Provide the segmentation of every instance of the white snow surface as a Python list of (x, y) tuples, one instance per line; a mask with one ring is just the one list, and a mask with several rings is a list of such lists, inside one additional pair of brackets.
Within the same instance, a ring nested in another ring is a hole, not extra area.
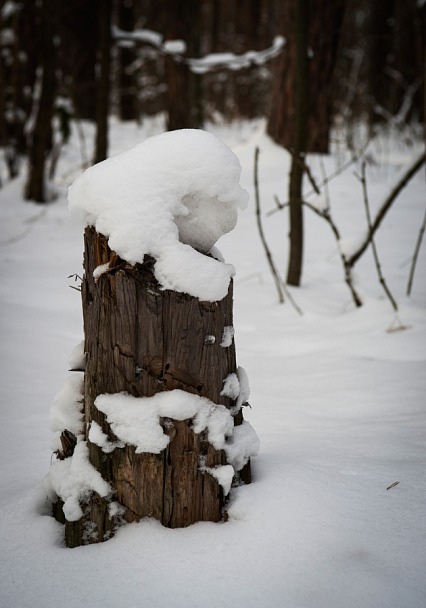
[(239, 209), (246, 208), (248, 195), (239, 185), (241, 169), (237, 156), (218, 138), (202, 130), (184, 129), (154, 136), (129, 150), (87, 169), (70, 187), (68, 197), (70, 209), (84, 212), (86, 222), (108, 237), (110, 248), (131, 264), (142, 263), (145, 255), (150, 253), (156, 260), (154, 271), (163, 288), (184, 292), (207, 301), (221, 300), (227, 293), (230, 278), (234, 273), (234, 267), (206, 256), (219, 238), (235, 228)]
[[(73, 127), (72, 138), (61, 154), (55, 185), (60, 195), (53, 205), (37, 205), (22, 200), (24, 177), (8, 182), (4, 173), (0, 197), (0, 483), (0, 605), (12, 608), (57, 608), (58, 600), (68, 608), (122, 606), (152, 608), (237, 608), (424, 608), (426, 593), (426, 509), (425, 486), (426, 456), (426, 245), (422, 242), (411, 297), (405, 295), (410, 262), (425, 209), (425, 175), (422, 169), (399, 195), (378, 231), (376, 241), (383, 272), (396, 300), (405, 330), (387, 332), (396, 319), (378, 281), (370, 249), (355, 266), (356, 283), (365, 305), (357, 310), (345, 285), (336, 243), (328, 225), (309, 210), (305, 210), (306, 244), (301, 288), (290, 290), (305, 314), (301, 318), (287, 302), (280, 307), (257, 233), (253, 198), (233, 232), (221, 238), (220, 248), (238, 269), (234, 285), (234, 321), (238, 363), (244, 366), (250, 379), (252, 409), (244, 408), (244, 415), (261, 438), (261, 451), (252, 461), (253, 484), (230, 489), (229, 521), (219, 524), (203, 523), (172, 531), (149, 519), (123, 527), (106, 543), (69, 550), (63, 545), (63, 527), (52, 518), (42, 483), (51, 465), (49, 406), (68, 373), (68, 353), (82, 337), (81, 299), (68, 275), (82, 273), (82, 227), (67, 211), (65, 189), (80, 171), (81, 153), (77, 129)], [(259, 177), (264, 229), (281, 275), (286, 276), (288, 220), (286, 211), (267, 216), (275, 208), (274, 195), (286, 201), (289, 155), (266, 137), (260, 123), (240, 123), (236, 126), (215, 127), (215, 132), (236, 151), (243, 167), (241, 184), (252, 193), (254, 147), (260, 146)], [(366, 168), (373, 218), (398, 173), (417, 152), (407, 139), (384, 136), (369, 146), (376, 163)], [(344, 239), (366, 232), (366, 221), (360, 186), (351, 166), (330, 183), (331, 210)], [(116, 154), (162, 129), (160, 118), (144, 120), (144, 125), (111, 123), (112, 153)], [(332, 154), (320, 158), (309, 154), (307, 161), (318, 184), (322, 175), (321, 163), (329, 175), (345, 162), (351, 153), (333, 143)], [(92, 140), (93, 126), (82, 122), (87, 144)]]

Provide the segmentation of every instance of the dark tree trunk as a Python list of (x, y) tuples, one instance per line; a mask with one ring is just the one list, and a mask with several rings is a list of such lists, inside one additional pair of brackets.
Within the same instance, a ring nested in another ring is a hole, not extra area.
[[(326, 0), (312, 0), (310, 6), (311, 15), (306, 49), (312, 56), (309, 63), (310, 103), (307, 116), (308, 125), (307, 152), (328, 153), (329, 137), (332, 115), (332, 77), (337, 54), (337, 48), (343, 16), (345, 0), (330, 2)], [(296, 66), (296, 31), (295, 26), (296, 12), (300, 0), (291, 0), (283, 5), (283, 22), (282, 33), (286, 39), (284, 51), (276, 61), (275, 68), (275, 81), (267, 129), (269, 135), (278, 143), (289, 149), (293, 143), (297, 105), (295, 92)]]
[(96, 102), (96, 131), (95, 154), (94, 162), (97, 163), (106, 159), (108, 154), (108, 122), (109, 108), (111, 49), (111, 22), (112, 0), (102, 0), (100, 4), (99, 17), (99, 37), (98, 60), (98, 68), (99, 78), (97, 83)]
[(62, 81), (60, 89), (60, 94), (71, 98), (74, 106), (75, 116), (80, 119), (96, 121), (96, 95), (97, 87), (95, 71), (97, 49), (99, 42), (99, 16), (100, 0), (74, 0), (70, 2), (61, 2), (61, 18), (60, 27), (61, 45), (59, 59), (62, 76)]
[[(223, 381), (228, 375), (237, 371), (234, 342), (225, 348), (220, 344), (225, 326), (232, 326), (232, 283), (227, 297), (218, 302), (202, 302), (188, 295), (167, 290), (161, 290), (152, 272), (153, 259), (146, 258), (144, 264), (133, 267), (122, 261), (109, 249), (107, 239), (88, 227), (85, 234), (85, 273), (82, 289), (86, 357), (84, 407), (85, 434), (88, 439), (90, 425), (95, 421), (112, 442), (116, 439), (105, 416), (94, 404), (98, 395), (125, 392), (135, 397), (150, 397), (160, 392), (180, 389), (188, 393), (201, 396), (229, 408), (236, 404), (230, 398), (222, 395)], [(223, 518), (225, 499), (222, 488), (214, 477), (205, 471), (205, 467), (214, 467), (227, 464), (225, 451), (213, 448), (204, 433), (196, 434), (191, 427), (191, 420), (160, 419), (163, 430), (170, 438), (170, 444), (160, 453), (136, 453), (134, 446), (127, 445), (107, 453), (88, 440), (90, 462), (114, 488), (114, 498), (123, 508), (122, 518), (129, 523), (147, 516), (156, 518), (168, 527), (183, 527), (198, 521), (218, 521)], [(114, 527), (105, 500), (94, 494), (84, 507), (84, 517), (77, 522), (65, 522), (60, 499), (54, 506), (54, 514), (57, 519), (66, 523), (66, 542), (70, 546), (106, 540)], [(109, 262), (109, 270), (96, 281), (93, 277), (94, 268)], [(240, 481), (250, 482), (250, 462), (237, 475)], [(87, 532), (95, 523), (97, 531), (95, 539), (87, 540)], [(234, 417), (234, 425), (242, 424), (241, 409)]]
[[(172, 130), (186, 128), (198, 128), (202, 126), (202, 120), (201, 83), (200, 76), (193, 74), (189, 69), (186, 63), (178, 61), (170, 55), (165, 57), (165, 70), (167, 90), (166, 95), (167, 129)], [(165, 28), (165, 40), (185, 40), (187, 47), (187, 55), (192, 57), (199, 52), (200, 39), (199, 28), (199, 11), (198, 0), (168, 0), (168, 9), (165, 13), (166, 17)]]
[(46, 158), (51, 145), (52, 131), (52, 119), (53, 115), (56, 85), (57, 43), (55, 39), (57, 35), (57, 15), (58, 7), (57, 0), (43, 0), (41, 7), (41, 28), (42, 66), (43, 72), (41, 82), (41, 91), (34, 129), (31, 135), (31, 142), (29, 150), (29, 170), (25, 193), (25, 199), (43, 203), (48, 201), (45, 179), (46, 167)]
[(296, 8), (296, 46), (295, 69), (295, 106), (293, 139), (291, 149), (292, 155), (289, 188), (290, 240), (289, 265), (288, 263), (287, 281), (290, 285), (299, 286), (302, 272), (304, 235), (303, 228), (302, 186), (303, 182), (305, 156), (307, 143), (307, 122), (309, 107), (309, 78), (308, 47), (308, 35), (310, 19), (309, 10), (309, 0), (298, 0)]
[(26, 125), (32, 109), (33, 97), (29, 92), (33, 89), (36, 78), (36, 70), (40, 59), (39, 54), (40, 31), (38, 30), (39, 24), (39, 10), (31, 0), (22, 0), (9, 15), (7, 11), (0, 11), (0, 31), (13, 30), (13, 36), (5, 36), (2, 42), (2, 51), (0, 57), (0, 144), (4, 150), (5, 161), (8, 167), (9, 177), (13, 178), (18, 175), (21, 156), (27, 153), (27, 144)]
[[(123, 46), (119, 48), (119, 64), (120, 68), (119, 81), (119, 108), (121, 120), (126, 121), (136, 120), (138, 116), (137, 90), (136, 89), (134, 74), (129, 71), (135, 59), (135, 53), (134, 48)], [(120, 0), (118, 11), (118, 24), (120, 28), (125, 31), (133, 31), (135, 23), (135, 10), (133, 0)]]

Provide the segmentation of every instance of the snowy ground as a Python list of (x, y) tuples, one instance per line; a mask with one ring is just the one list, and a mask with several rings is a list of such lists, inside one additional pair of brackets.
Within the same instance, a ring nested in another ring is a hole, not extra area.
[[(254, 484), (233, 491), (228, 524), (198, 524), (183, 530), (168, 530), (151, 520), (124, 527), (107, 543), (70, 550), (63, 546), (63, 528), (49, 516), (41, 482), (48, 471), (51, 457), (48, 415), (53, 398), (67, 376), (68, 353), (83, 338), (79, 296), (68, 276), (81, 273), (82, 227), (69, 217), (65, 199), (66, 186), (78, 175), (81, 158), (77, 135), (63, 155), (56, 181), (61, 197), (51, 206), (39, 206), (21, 201), (22, 181), (6, 184), (0, 191), (0, 322), (1, 326), (0, 443), (0, 605), (6, 608), (78, 608), (82, 606), (161, 608), (165, 607), (326, 608), (424, 608), (426, 593), (426, 244), (421, 251), (411, 298), (404, 296), (412, 254), (425, 209), (425, 174), (420, 171), (392, 207), (376, 238), (383, 271), (400, 309), (398, 322), (378, 282), (370, 250), (356, 266), (357, 287), (366, 305), (354, 310), (329, 226), (306, 210), (306, 250), (302, 288), (291, 291), (305, 315), (299, 316), (288, 303), (280, 307), (256, 231), (252, 182), (254, 147), (260, 145), (260, 180), (264, 214), (274, 207), (273, 194), (285, 197), (289, 157), (264, 136), (261, 125), (241, 125), (232, 129), (216, 129), (238, 155), (243, 166), (243, 184), (251, 193), (249, 209), (241, 214), (237, 228), (218, 243), (227, 261), (236, 265), (235, 322), (238, 361), (250, 375), (252, 410), (244, 412), (260, 436), (261, 452), (253, 462)], [(416, 151), (404, 143), (383, 139), (371, 149), (368, 179), (373, 214), (396, 177)], [(345, 238), (355, 238), (366, 229), (360, 185), (351, 168), (331, 183), (332, 211)], [(287, 217), (282, 211), (263, 220), (276, 263), (284, 272), (287, 253)], [(113, 154), (160, 130), (159, 123), (151, 122), (141, 127), (113, 125)], [(325, 159), (327, 173), (332, 172), (344, 158), (344, 150)], [(320, 179), (321, 165), (316, 157), (309, 159), (314, 174)], [(388, 332), (396, 324), (404, 324), (405, 330)], [(86, 127), (87, 146), (92, 135)]]

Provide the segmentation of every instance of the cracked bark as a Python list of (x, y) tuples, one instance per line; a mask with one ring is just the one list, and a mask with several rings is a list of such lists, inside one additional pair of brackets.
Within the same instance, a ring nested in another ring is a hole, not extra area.
[[(152, 271), (154, 260), (146, 255), (143, 265), (130, 266), (109, 249), (107, 239), (92, 228), (87, 228), (85, 234), (84, 275), (82, 291), (86, 359), (84, 409), (86, 440), (91, 421), (96, 421), (111, 441), (117, 440), (103, 415), (93, 404), (99, 394), (126, 392), (134, 396), (151, 396), (158, 392), (179, 389), (205, 397), (228, 408), (235, 405), (234, 401), (220, 394), (226, 377), (237, 370), (234, 342), (228, 348), (220, 347), (224, 326), (232, 326), (232, 283), (226, 297), (218, 302), (203, 302), (186, 294), (160, 289)], [(204, 472), (201, 462), (206, 468), (226, 464), (226, 454), (209, 444), (203, 434), (197, 435), (191, 429), (191, 420), (180, 421), (161, 419), (163, 430), (170, 438), (170, 444), (159, 454), (146, 453), (138, 454), (130, 444), (106, 454), (96, 445), (88, 441), (90, 461), (114, 490), (113, 500), (117, 500), (125, 509), (123, 517), (128, 523), (147, 516), (154, 517), (170, 528), (183, 527), (199, 521), (220, 521), (224, 515), (225, 500), (222, 489), (215, 478)], [(88, 517), (100, 527), (106, 521), (107, 530), (99, 529), (99, 541), (110, 533), (111, 522), (104, 514), (104, 501), (91, 501)], [(109, 269), (95, 281), (92, 274), (95, 268), (109, 262)], [(250, 483), (250, 466), (249, 462), (238, 478)], [(242, 412), (234, 416), (234, 425), (242, 424)], [(78, 534), (74, 529), (71, 541), (74, 547)], [(95, 542), (84, 538), (81, 525), (81, 542)], [(214, 336), (215, 340), (205, 340), (205, 336)]]

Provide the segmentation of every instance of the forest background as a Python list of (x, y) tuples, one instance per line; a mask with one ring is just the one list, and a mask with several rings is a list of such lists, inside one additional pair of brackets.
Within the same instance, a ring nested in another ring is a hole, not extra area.
[(66, 3), (56, 0), (2, 0), (0, 15), (1, 43), (0, 66), (0, 145), (4, 152), (1, 170), (3, 180), (17, 175), (24, 159), (30, 160), (25, 197), (40, 202), (49, 201), (48, 178), (53, 176), (61, 146), (69, 139), (71, 121), (91, 120), (97, 124), (95, 156), (87, 162), (101, 161), (108, 156), (108, 117), (113, 115), (124, 121), (142, 121), (147, 116), (164, 113), (166, 129), (201, 128), (209, 121), (233, 121), (265, 116), (270, 137), (293, 152), (300, 145), (310, 152), (327, 153), (330, 145), (330, 128), (334, 124), (344, 125), (349, 146), (355, 146), (356, 128), (361, 121), (371, 129), (388, 122), (400, 125), (424, 122), (425, 2), (421, 0), (374, 2), (366, 0), (287, 0), (76, 0)]

